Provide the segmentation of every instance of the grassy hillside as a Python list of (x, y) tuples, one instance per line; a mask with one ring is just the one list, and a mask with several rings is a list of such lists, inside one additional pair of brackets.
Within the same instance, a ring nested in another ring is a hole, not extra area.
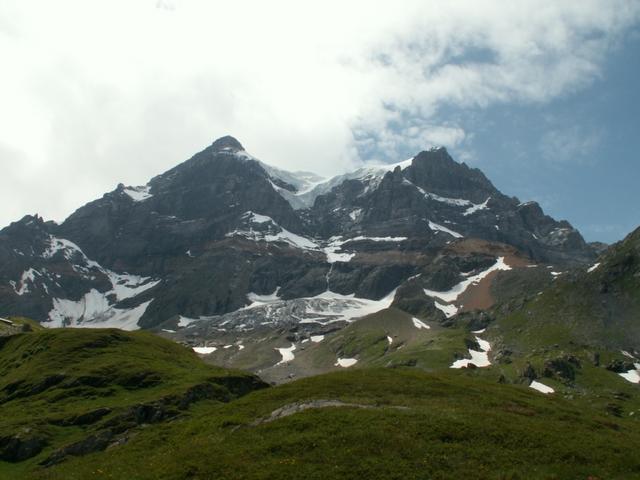
[(194, 407), (190, 415), (170, 424), (150, 426), (127, 443), (96, 454), (70, 460), (50, 468), (33, 472), (33, 478), (44, 479), (128, 478), (149, 479), (223, 478), (228, 479), (359, 479), (364, 478), (415, 479), (536, 479), (639, 478), (640, 460), (633, 452), (640, 446), (640, 432), (635, 422), (598, 415), (588, 409), (559, 397), (547, 396), (523, 387), (504, 385), (475, 376), (472, 371), (429, 374), (414, 369), (355, 369), (308, 378), (253, 393), (227, 404), (201, 404)]
[(265, 385), (252, 375), (205, 365), (188, 349), (148, 333), (130, 333), (117, 330), (69, 330), (43, 330), (0, 338), (0, 478), (18, 478), (40, 462), (55, 463), (71, 455), (104, 449), (109, 445), (124, 441), (142, 424), (162, 422), (178, 417), (194, 403), (203, 399), (226, 401)]
[(505, 339), (517, 346), (520, 341), (525, 348), (547, 346), (555, 343), (588, 345), (609, 348), (640, 349), (640, 228), (621, 242), (606, 251), (593, 268), (571, 271), (559, 276), (551, 287), (545, 289), (516, 308), (506, 308), (500, 320), (500, 327), (505, 333)]

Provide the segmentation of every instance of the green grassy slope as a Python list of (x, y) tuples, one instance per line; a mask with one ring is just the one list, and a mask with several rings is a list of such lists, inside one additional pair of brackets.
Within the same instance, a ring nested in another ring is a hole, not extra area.
[(558, 277), (554, 284), (513, 311), (501, 316), (499, 325), (507, 340), (517, 348), (521, 344), (526, 348), (544, 347), (555, 343), (588, 345), (605, 348), (615, 348), (640, 349), (640, 228), (621, 242), (607, 250), (599, 260), (599, 266), (590, 272), (583, 270), (571, 272)]
[(192, 403), (203, 399), (226, 401), (264, 385), (256, 377), (240, 372), (216, 368), (205, 364), (190, 350), (146, 332), (129, 333), (116, 330), (66, 330), (44, 330), (0, 338), (0, 478), (17, 478), (39, 463), (59, 457), (59, 449), (73, 444), (76, 452), (103, 448), (107, 445), (126, 439), (140, 424), (166, 421), (182, 414)]
[[(524, 387), (498, 384), (469, 371), (430, 374), (413, 369), (356, 369), (312, 377), (253, 393), (227, 404), (199, 404), (192, 409), (190, 416), (166, 425), (150, 426), (126, 444), (34, 472), (33, 478), (46, 479), (126, 478), (151, 479), (223, 478), (228, 479), (377, 479), (571, 479), (604, 478), (631, 479), (640, 477), (640, 459), (633, 453), (640, 445), (640, 430), (635, 422), (607, 417), (559, 397), (545, 396)], [(343, 406), (322, 406), (321, 400), (345, 402)], [(273, 413), (284, 410), (287, 414), (298, 408), (297, 413), (275, 417)], [(315, 408), (303, 409), (313, 400), (317, 401)]]

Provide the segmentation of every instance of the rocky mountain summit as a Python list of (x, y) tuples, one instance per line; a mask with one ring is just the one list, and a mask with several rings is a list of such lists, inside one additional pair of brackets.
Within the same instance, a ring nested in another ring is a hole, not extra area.
[[(524, 203), (500, 193), (480, 171), (454, 161), (443, 147), (421, 152), (411, 159), (394, 165), (368, 166), (327, 180), (308, 172), (289, 172), (270, 166), (247, 153), (236, 139), (225, 136), (181, 164), (139, 186), (118, 185), (116, 189), (80, 208), (60, 225), (29, 215), (0, 231), (0, 315), (27, 315), (49, 326), (115, 326), (126, 329), (157, 328), (173, 330), (197, 320), (218, 319), (229, 313), (240, 319), (246, 309), (260, 303), (296, 301), (300, 307), (265, 308), (283, 321), (295, 324), (314, 317), (308, 303), (339, 311), (362, 307), (366, 311), (392, 304), (445, 316), (455, 307), (440, 308), (429, 294), (414, 295), (411, 290), (435, 291), (450, 288), (466, 275), (490, 268), (499, 258), (490, 252), (494, 245), (511, 246), (520, 263), (546, 263), (562, 268), (592, 263), (597, 253), (569, 223), (546, 216), (536, 202)], [(478, 249), (453, 248), (474, 239), (485, 242)], [(272, 322), (267, 314), (262, 323)]]

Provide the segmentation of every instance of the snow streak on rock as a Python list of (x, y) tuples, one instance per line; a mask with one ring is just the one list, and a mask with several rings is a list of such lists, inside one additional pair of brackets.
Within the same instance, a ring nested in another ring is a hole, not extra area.
[(127, 195), (136, 202), (140, 202), (145, 200), (153, 196), (150, 192), (150, 186), (139, 186), (137, 187), (127, 187), (122, 191)]
[(426, 295), (432, 297), (437, 298), (444, 302), (449, 303), (456, 301), (457, 299), (470, 285), (479, 283), (484, 278), (492, 272), (500, 270), (511, 270), (511, 267), (505, 263), (504, 257), (499, 257), (494, 265), (487, 269), (477, 274), (467, 278), (453, 287), (448, 291), (440, 292), (427, 289), (423, 289)]

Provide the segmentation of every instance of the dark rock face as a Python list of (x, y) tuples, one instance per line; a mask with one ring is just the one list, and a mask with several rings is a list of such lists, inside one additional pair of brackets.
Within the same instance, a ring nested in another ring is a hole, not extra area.
[(43, 448), (47, 445), (47, 440), (43, 437), (36, 435), (32, 435), (27, 433), (10, 436), (6, 436), (0, 437), (0, 460), (14, 463), (23, 461), (36, 455), (41, 452)]
[(556, 377), (565, 381), (571, 381), (575, 380), (577, 370), (581, 369), (581, 363), (578, 358), (572, 355), (567, 355), (562, 357), (549, 360), (545, 362), (543, 376), (548, 377)]
[[(545, 215), (536, 202), (522, 203), (499, 192), (480, 171), (454, 161), (444, 148), (419, 153), (404, 171), (399, 167), (385, 175), (377, 188), (372, 188), (367, 180), (349, 180), (334, 188), (331, 192), (317, 198), (311, 212), (315, 229), (323, 235), (358, 234), (362, 232), (373, 235), (393, 232), (398, 235), (452, 238), (430, 227), (430, 222), (447, 228), (466, 237), (474, 237), (513, 245), (535, 260), (564, 264), (579, 264), (595, 259), (595, 251), (568, 222), (555, 220)], [(357, 220), (349, 219), (348, 214), (356, 209), (360, 210)]]
[[(37, 216), (28, 216), (0, 231), (0, 315), (25, 315), (55, 325), (110, 321), (133, 328), (175, 327), (180, 318), (210, 317), (235, 311), (249, 304), (247, 293), (276, 294), (283, 300), (314, 296), (326, 291), (378, 300), (419, 272), (423, 276), (421, 285), (438, 290), (452, 287), (461, 272), (471, 270), (495, 259), (476, 255), (467, 265), (438, 254), (450, 243), (463, 236), (510, 244), (535, 260), (571, 265), (592, 261), (595, 252), (567, 222), (558, 222), (545, 215), (536, 203), (523, 204), (500, 193), (480, 171), (454, 161), (444, 148), (419, 153), (410, 164), (387, 171), (368, 171), (330, 184), (309, 208), (300, 209), (294, 198), (310, 174), (285, 172), (256, 161), (234, 137), (223, 137), (188, 160), (153, 179), (144, 187), (127, 187), (123, 185), (78, 209), (61, 226), (45, 222)], [(418, 287), (402, 287), (396, 305), (413, 313), (440, 315)], [(347, 255), (330, 261), (327, 249)], [(337, 245), (333, 236), (342, 237)]]

